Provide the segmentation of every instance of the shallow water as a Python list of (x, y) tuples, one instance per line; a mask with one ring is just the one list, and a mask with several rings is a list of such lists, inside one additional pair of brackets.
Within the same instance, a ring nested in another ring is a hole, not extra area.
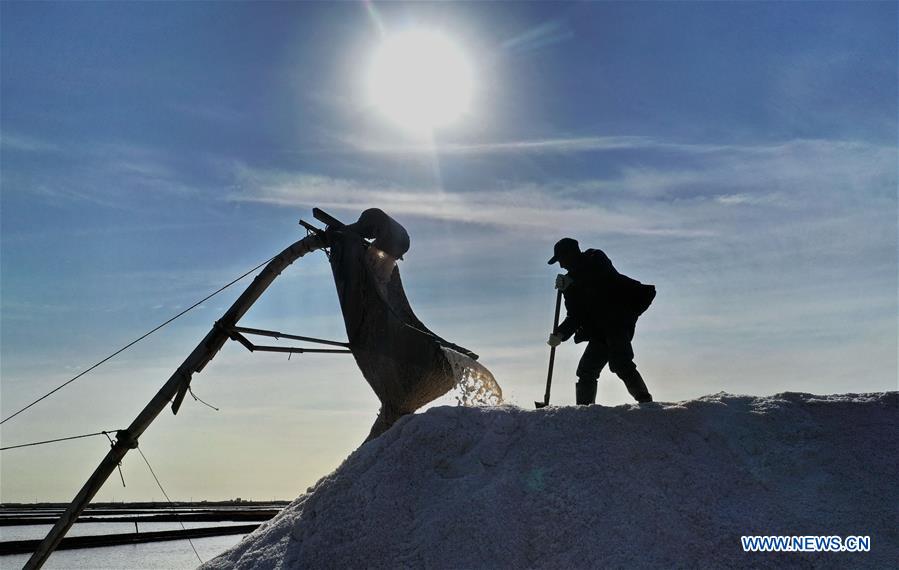
[[(194, 569), (200, 564), (189, 543), (185, 540), (179, 540), (110, 547), (56, 551), (43, 567), (47, 569), (85, 569), (96, 570), (107, 569), (130, 570), (159, 569)], [(242, 534), (226, 536), (191, 539), (204, 563), (239, 542), (243, 538)], [(22, 568), (30, 555), (29, 554), (0, 556), (0, 569), (7, 570)]]
[[(43, 567), (50, 569), (89, 569), (93, 570), (108, 569), (136, 570), (151, 569), (181, 569), (196, 568), (200, 563), (187, 540), (177, 540), (107, 547), (56, 551)], [(191, 539), (203, 561), (207, 561), (239, 542), (244, 535), (232, 535)], [(74, 526), (66, 536), (77, 536), (134, 532), (134, 523), (81, 523)], [(24, 525), (20, 526), (0, 527), (0, 539), (6, 541), (44, 538), (51, 525)], [(29, 558), (29, 554), (0, 556), (0, 570), (11, 570), (22, 567)], [(181, 529), (179, 522), (167, 523), (139, 523), (139, 530), (144, 531), (171, 530)], [(238, 524), (248, 524), (244, 522), (186, 522), (184, 527), (191, 528)]]
[[(66, 533), (66, 537), (109, 534), (130, 533), (135, 532), (135, 524), (130, 522), (117, 522), (115, 523), (77, 523)], [(21, 525), (0, 527), (0, 541), (43, 539), (49, 531), (52, 525)], [(142, 522), (137, 524), (139, 532), (179, 530), (183, 527), (177, 522)], [(235, 522), (231, 521), (219, 522), (196, 521), (183, 523), (185, 528), (202, 528), (220, 526), (254, 524), (251, 522), (241, 521)]]

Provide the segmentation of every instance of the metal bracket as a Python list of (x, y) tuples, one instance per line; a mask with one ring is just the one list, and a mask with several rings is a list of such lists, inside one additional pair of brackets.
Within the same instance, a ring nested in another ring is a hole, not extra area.
[(322, 210), (318, 208), (313, 208), (313, 217), (325, 224), (330, 229), (338, 229), (344, 227), (344, 224), (332, 216), (328, 214)]
[(312, 233), (321, 237), (325, 237), (325, 230), (319, 228), (301, 219), (300, 218), (299, 224), (303, 226), (308, 232)]
[[(340, 354), (351, 353), (349, 343), (288, 334), (275, 331), (235, 326), (227, 329), (229, 338), (238, 342), (250, 351), (289, 353), (319, 353)], [(283, 338), (319, 344), (344, 347), (344, 349), (323, 349), (292, 347), (264, 346), (256, 345), (246, 338), (244, 334), (263, 336), (279, 339)]]
[(117, 445), (121, 445), (129, 449), (133, 449), (138, 447), (138, 442), (130, 433), (127, 429), (123, 429), (117, 431), (115, 435), (115, 442)]

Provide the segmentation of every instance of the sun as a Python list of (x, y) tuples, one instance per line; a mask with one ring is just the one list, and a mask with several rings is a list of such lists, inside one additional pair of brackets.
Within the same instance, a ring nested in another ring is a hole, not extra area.
[(416, 30), (403, 32), (386, 38), (376, 51), (369, 70), (368, 83), (370, 103), (384, 115), (405, 129), (419, 132), (428, 131), (447, 126), (459, 119), (468, 110), (472, 92), (472, 73), (464, 54), (456, 45), (445, 36), (435, 31)]

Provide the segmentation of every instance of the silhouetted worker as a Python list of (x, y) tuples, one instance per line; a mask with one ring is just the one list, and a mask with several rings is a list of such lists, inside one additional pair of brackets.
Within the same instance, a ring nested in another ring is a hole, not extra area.
[(652, 398), (634, 362), (632, 343), (637, 319), (650, 305), (655, 295), (655, 286), (643, 284), (619, 273), (603, 251), (596, 249), (581, 251), (578, 242), (571, 238), (563, 238), (555, 244), (553, 257), (547, 263), (557, 263), (569, 273), (556, 277), (556, 288), (561, 290), (565, 299), (567, 316), (548, 340), (549, 346), (556, 346), (574, 335), (575, 343), (589, 341), (577, 368), (576, 401), (578, 405), (589, 405), (595, 403), (598, 376), (607, 362), (611, 371), (618, 375), (637, 402), (651, 402)]

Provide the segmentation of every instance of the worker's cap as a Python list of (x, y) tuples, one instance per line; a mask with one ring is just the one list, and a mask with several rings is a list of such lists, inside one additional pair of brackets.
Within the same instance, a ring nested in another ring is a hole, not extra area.
[(563, 238), (554, 245), (554, 255), (548, 260), (548, 264), (553, 264), (557, 262), (561, 259), (568, 259), (581, 252), (577, 241), (571, 238)]

